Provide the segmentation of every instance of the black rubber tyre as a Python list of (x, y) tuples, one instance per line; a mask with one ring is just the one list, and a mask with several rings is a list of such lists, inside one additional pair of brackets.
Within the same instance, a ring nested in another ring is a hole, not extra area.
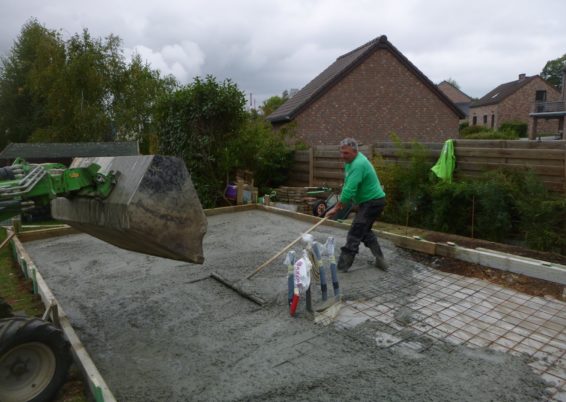
[(12, 308), (1, 296), (0, 298), (0, 319), (10, 317), (13, 317)]
[(319, 217), (323, 217), (326, 212), (327, 208), (326, 202), (322, 200), (321, 200), (314, 202), (312, 209), (313, 215)]
[(63, 332), (50, 323), (37, 318), (14, 317), (0, 320), (0, 394), (2, 402), (47, 402), (52, 400), (65, 382), (72, 359), (70, 354), (69, 343), (66, 339)]

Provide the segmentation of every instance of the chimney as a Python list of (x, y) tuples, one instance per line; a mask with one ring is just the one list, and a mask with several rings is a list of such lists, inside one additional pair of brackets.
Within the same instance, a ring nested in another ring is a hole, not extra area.
[(526, 78), (526, 74), (524, 73), (520, 74), (519, 75), (519, 81), (520, 81)]

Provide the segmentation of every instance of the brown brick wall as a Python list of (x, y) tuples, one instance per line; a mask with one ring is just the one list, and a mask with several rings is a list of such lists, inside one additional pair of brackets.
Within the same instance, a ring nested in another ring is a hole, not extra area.
[(456, 137), (458, 130), (458, 116), (412, 73), (387, 50), (379, 48), (375, 53), (334, 86), (320, 98), (312, 103), (295, 118), (298, 136), (310, 145), (336, 144), (345, 137), (350, 136), (363, 143), (371, 143), (390, 140), (389, 135), (394, 132), (404, 141), (439, 142)]
[[(513, 121), (519, 121), (529, 124), (530, 119), (529, 114), (532, 110), (535, 100), (535, 95), (537, 90), (547, 90), (547, 101), (552, 102), (560, 100), (560, 93), (539, 77), (537, 77), (513, 94), (508, 97), (498, 104), (479, 107), (470, 109), (468, 122), (471, 126), (473, 123), (473, 117), (477, 115), (477, 125), (483, 125), (483, 116), (487, 114), (487, 127), (491, 127), (491, 116), (493, 113), (495, 122), (494, 128), (498, 129), (502, 123)], [(546, 120), (539, 119), (537, 132), (542, 133), (556, 133), (558, 129), (558, 120)]]

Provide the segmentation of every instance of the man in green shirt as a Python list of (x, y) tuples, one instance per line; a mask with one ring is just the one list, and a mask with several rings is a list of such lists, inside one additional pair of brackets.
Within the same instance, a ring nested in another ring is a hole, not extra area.
[(358, 211), (347, 234), (346, 246), (342, 247), (337, 267), (340, 271), (345, 272), (352, 266), (355, 256), (358, 252), (360, 243), (363, 242), (365, 246), (369, 248), (376, 259), (374, 266), (387, 272), (387, 265), (376, 236), (372, 230), (373, 224), (381, 214), (385, 206), (385, 194), (372, 164), (362, 153), (358, 152), (358, 143), (352, 138), (346, 138), (340, 142), (340, 150), (341, 156), (344, 161), (345, 179), (341, 194), (338, 203), (325, 214), (329, 217), (333, 217), (346, 205), (350, 202), (358, 204)]

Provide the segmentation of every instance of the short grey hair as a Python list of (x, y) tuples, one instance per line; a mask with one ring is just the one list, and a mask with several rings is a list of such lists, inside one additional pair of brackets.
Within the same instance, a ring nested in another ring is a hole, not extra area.
[(346, 138), (344, 138), (340, 143), (340, 147), (347, 146), (352, 148), (352, 149), (357, 151), (358, 149), (358, 143), (354, 138), (348, 137)]

